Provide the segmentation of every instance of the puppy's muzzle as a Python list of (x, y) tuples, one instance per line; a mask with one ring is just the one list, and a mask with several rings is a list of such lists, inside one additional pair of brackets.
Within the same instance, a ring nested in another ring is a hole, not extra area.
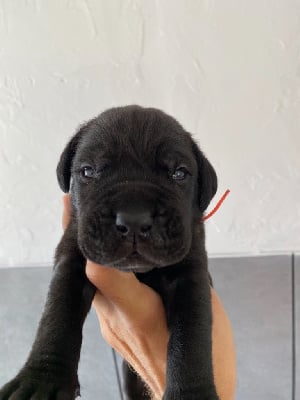
[[(79, 211), (78, 217), (79, 225), (79, 245), (85, 257), (98, 263), (126, 270), (131, 269), (144, 271), (163, 266), (174, 264), (182, 259), (190, 247), (190, 240), (189, 221), (181, 211), (179, 199), (171, 192), (164, 191), (159, 187), (147, 182), (133, 182), (127, 181), (126, 185), (122, 183), (110, 186), (107, 190), (101, 189), (101, 198), (92, 195), (89, 207), (83, 207)], [(91, 191), (91, 195), (96, 193)]]
[(132, 210), (128, 210), (126, 211), (121, 211), (117, 212), (116, 217), (115, 224), (117, 231), (121, 233), (124, 238), (132, 238), (134, 241), (139, 238), (142, 239), (146, 239), (148, 238), (153, 225), (153, 217), (149, 211), (145, 210), (138, 210), (140, 211)]

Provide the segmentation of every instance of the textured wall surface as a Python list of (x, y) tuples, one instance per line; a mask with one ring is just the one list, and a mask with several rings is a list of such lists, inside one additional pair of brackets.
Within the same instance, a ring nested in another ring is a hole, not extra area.
[(207, 242), (210, 255), (300, 251), (300, 135), (299, 131), (300, 101), (300, 2), (296, 0), (217, 1), (213, 0), (163, 1), (113, 0), (0, 0), (0, 266), (51, 263), (54, 248), (60, 236), (61, 194), (56, 183), (55, 167), (62, 148), (79, 123), (95, 115), (107, 107), (133, 103), (161, 108), (175, 116), (197, 139), (217, 170), (219, 177), (219, 191), (211, 207), (228, 186), (231, 190), (231, 195), (219, 212), (207, 224)]

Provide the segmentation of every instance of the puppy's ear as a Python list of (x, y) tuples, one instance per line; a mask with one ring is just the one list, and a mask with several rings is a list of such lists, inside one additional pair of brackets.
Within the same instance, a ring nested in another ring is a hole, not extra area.
[(192, 144), (194, 155), (195, 155), (198, 167), (198, 194), (199, 208), (202, 213), (206, 210), (211, 200), (214, 196), (217, 190), (218, 183), (217, 182), (217, 176), (215, 170), (196, 144), (193, 140)]
[(56, 169), (57, 179), (60, 187), (66, 194), (70, 188), (71, 172), (72, 162), (77, 149), (78, 145), (83, 133), (83, 127), (78, 130), (78, 131), (70, 140), (67, 144), (61, 156)]

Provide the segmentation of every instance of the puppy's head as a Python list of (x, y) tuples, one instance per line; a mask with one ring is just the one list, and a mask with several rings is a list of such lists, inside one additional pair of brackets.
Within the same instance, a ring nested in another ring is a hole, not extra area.
[(184, 258), (189, 252), (195, 227), (217, 189), (217, 178), (213, 168), (190, 136), (175, 119), (156, 109), (136, 106), (109, 109), (96, 118), (83, 125), (67, 145), (61, 156), (57, 169), (58, 182), (64, 192), (70, 191), (78, 228), (78, 243), (85, 257), (97, 263), (137, 272), (145, 272), (153, 268), (175, 264)]

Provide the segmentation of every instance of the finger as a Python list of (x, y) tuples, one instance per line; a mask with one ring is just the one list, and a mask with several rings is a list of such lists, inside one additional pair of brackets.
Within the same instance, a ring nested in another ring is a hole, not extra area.
[(63, 208), (62, 225), (64, 230), (66, 229), (69, 223), (70, 219), (71, 206), (70, 203), (70, 196), (71, 195), (67, 194), (63, 196)]
[(131, 286), (133, 292), (139, 284), (139, 282), (136, 278), (133, 273), (129, 272), (123, 272), (113, 268), (100, 265), (88, 260), (86, 266), (86, 273), (88, 278), (100, 291), (105, 297), (109, 298), (114, 301), (119, 302), (120, 299), (123, 298), (125, 293), (127, 294)]
[(135, 287), (136, 280), (138, 282), (133, 273), (129, 272), (123, 272), (113, 268), (97, 264), (87, 259), (86, 270), (86, 274), (89, 279), (104, 295), (121, 293), (124, 291), (124, 287), (132, 283)]
[(149, 301), (154, 305), (161, 302), (159, 295), (146, 285), (142, 284), (133, 273), (120, 271), (114, 268), (106, 267), (92, 262), (88, 260), (86, 267), (86, 273), (89, 280), (99, 289), (102, 294), (114, 304), (123, 312), (130, 313), (131, 317), (134, 317), (134, 313), (139, 313), (139, 311), (148, 308)]

